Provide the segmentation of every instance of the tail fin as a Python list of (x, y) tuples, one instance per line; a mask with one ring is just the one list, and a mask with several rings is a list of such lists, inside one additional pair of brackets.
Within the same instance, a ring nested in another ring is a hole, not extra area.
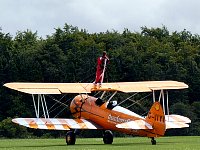
[(146, 122), (150, 124), (151, 126), (152, 124), (153, 129), (153, 133), (149, 135), (149, 137), (153, 137), (162, 136), (164, 135), (166, 130), (165, 117), (161, 104), (159, 102), (155, 102), (152, 106), (146, 118)]

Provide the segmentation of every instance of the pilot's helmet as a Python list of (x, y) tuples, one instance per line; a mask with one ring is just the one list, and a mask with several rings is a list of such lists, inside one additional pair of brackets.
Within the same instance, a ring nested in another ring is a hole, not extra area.
[(112, 104), (114, 106), (118, 105), (117, 104), (117, 101), (113, 101)]

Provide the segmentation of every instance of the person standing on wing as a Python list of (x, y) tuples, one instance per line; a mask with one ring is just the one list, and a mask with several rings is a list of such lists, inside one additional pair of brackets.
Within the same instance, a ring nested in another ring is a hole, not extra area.
[(109, 59), (107, 55), (106, 51), (103, 51), (103, 55), (99, 57), (98, 56), (97, 62), (96, 77), (94, 84), (97, 85), (98, 82), (101, 86), (102, 81), (103, 82), (105, 70), (106, 68), (106, 64), (110, 63), (109, 62)]

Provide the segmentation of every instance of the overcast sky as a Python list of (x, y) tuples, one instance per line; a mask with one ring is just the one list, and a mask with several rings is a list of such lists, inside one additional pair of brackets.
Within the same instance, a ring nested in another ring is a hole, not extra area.
[(37, 31), (39, 36), (46, 37), (46, 35), (51, 35), (55, 32), (54, 28), (63, 28), (65, 23), (76, 26), (80, 29), (86, 29), (89, 33), (110, 31), (115, 30), (120, 32), (127, 28), (133, 32), (140, 32), (140, 28), (143, 26), (152, 27), (161, 27), (165, 24), (169, 31), (182, 31), (185, 29), (189, 31), (193, 34), (200, 34), (200, 0), (0, 0), (0, 27), (4, 33), (9, 33), (14, 37), (17, 31), (23, 31), (29, 29), (33, 32)]

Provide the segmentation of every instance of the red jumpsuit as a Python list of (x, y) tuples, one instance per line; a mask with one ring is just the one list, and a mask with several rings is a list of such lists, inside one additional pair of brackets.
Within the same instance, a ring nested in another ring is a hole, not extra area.
[(104, 69), (105, 61), (105, 59), (107, 64), (109, 61), (108, 57), (106, 56), (107, 57), (103, 56), (101, 58), (100, 56), (97, 60), (97, 66), (96, 75), (95, 84), (98, 83), (102, 83), (103, 81), (103, 71), (106, 71)]

